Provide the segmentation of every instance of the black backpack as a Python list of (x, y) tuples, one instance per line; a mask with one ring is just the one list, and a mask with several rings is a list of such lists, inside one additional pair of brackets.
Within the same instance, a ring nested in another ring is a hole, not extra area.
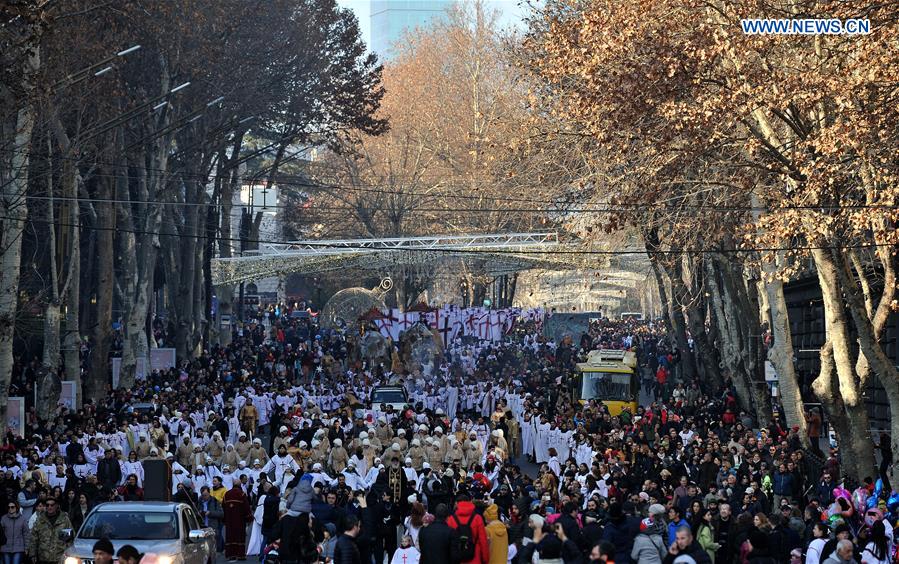
[(450, 517), (455, 521), (456, 527), (453, 533), (453, 541), (455, 556), (455, 560), (459, 562), (465, 562), (473, 560), (476, 554), (476, 545), (471, 524), (478, 515), (474, 514), (467, 523), (462, 523), (455, 514)]

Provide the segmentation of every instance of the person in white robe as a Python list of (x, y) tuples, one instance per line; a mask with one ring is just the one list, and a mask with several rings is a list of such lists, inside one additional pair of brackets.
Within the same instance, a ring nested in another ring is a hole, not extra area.
[(262, 526), (264, 515), (264, 502), (268, 494), (259, 496), (253, 515), (253, 520), (251, 526), (251, 532), (246, 552), (247, 556), (252, 556), (259, 555), (264, 547), (263, 546), (264, 539), (262, 532)]
[(520, 420), (520, 426), (522, 441), (522, 451), (525, 456), (529, 458), (534, 457), (534, 438), (535, 434), (534, 425), (534, 419), (530, 412), (526, 412)]
[(123, 480), (126, 480), (129, 475), (133, 474), (137, 476), (137, 486), (142, 488), (144, 477), (144, 469), (142, 463), (138, 460), (136, 456), (132, 457), (129, 456), (129, 459), (122, 461), (121, 465)]
[(414, 546), (412, 536), (404, 535), (402, 541), (401, 546), (395, 551), (389, 564), (419, 564), (420, 560), (420, 551)]

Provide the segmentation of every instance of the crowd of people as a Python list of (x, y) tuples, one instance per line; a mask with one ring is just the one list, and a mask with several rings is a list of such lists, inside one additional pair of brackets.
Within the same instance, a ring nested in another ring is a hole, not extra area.
[[(149, 461), (168, 461), (172, 500), (188, 504), (217, 535), (220, 550), (228, 560), (258, 559), (279, 562), (357, 564), (565, 562), (768, 564), (781, 562), (823, 564), (894, 562), (892, 518), (899, 496), (886, 491), (877, 475), (850, 488), (841, 475), (839, 450), (831, 449), (823, 464), (807, 456), (803, 438), (776, 416), (769, 427), (758, 429), (726, 381), (715, 391), (683, 378), (678, 368), (680, 354), (658, 325), (634, 320), (596, 322), (577, 340), (549, 341), (535, 331), (499, 343), (458, 340), (448, 345), (437, 374), (427, 375), (353, 360), (344, 332), (317, 328), (313, 317), (293, 318), (284, 307), (277, 314), (236, 328), (229, 345), (216, 346), (170, 370), (153, 373), (133, 389), (110, 391), (108, 397), (45, 421), (32, 421), (25, 438), (10, 437), (0, 454), (0, 492), (9, 510), (0, 520), (4, 564), (59, 562), (65, 548), (58, 531), (79, 526), (97, 503), (144, 500)], [(637, 351), (638, 369), (655, 392), (646, 404), (613, 416), (602, 402), (573, 400), (568, 384), (577, 362), (594, 348), (627, 348)], [(367, 404), (373, 388), (388, 384), (406, 387), (409, 402), (403, 407)], [(121, 561), (140, 557), (127, 550)]]

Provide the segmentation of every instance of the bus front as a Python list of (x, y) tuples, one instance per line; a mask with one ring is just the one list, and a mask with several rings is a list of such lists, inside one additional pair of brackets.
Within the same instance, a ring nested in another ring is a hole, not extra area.
[(608, 408), (610, 415), (615, 416), (619, 415), (626, 406), (632, 414), (636, 412), (637, 391), (634, 387), (633, 373), (628, 367), (602, 368), (588, 367), (580, 370), (578, 397), (583, 402), (594, 400), (603, 402)]

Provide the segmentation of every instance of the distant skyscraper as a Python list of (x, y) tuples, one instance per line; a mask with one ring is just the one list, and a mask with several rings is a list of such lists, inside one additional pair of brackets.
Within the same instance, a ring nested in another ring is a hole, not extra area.
[(370, 0), (371, 40), (371, 49), (383, 58), (390, 58), (392, 45), (403, 37), (404, 32), (419, 27), (425, 27), (431, 24), (434, 19), (443, 17), (447, 8), (450, 4), (450, 0)]

